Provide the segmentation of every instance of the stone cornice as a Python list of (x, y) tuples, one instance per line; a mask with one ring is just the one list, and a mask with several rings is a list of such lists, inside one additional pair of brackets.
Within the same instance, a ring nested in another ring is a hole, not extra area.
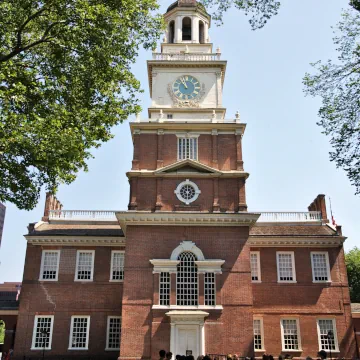
[(272, 236), (250, 236), (248, 242), (249, 245), (255, 247), (337, 247), (342, 246), (346, 238), (338, 236), (331, 237), (298, 236), (297, 237), (293, 236), (276, 237)]
[(125, 237), (117, 237), (83, 236), (38, 236), (24, 235), (28, 243), (34, 245), (47, 245), (54, 246), (52, 245), (67, 246), (113, 246), (111, 247), (120, 246), (124, 247), (126, 241)]
[(175, 273), (177, 272), (177, 266), (180, 262), (180, 260), (160, 259), (154, 259), (149, 262), (154, 266), (153, 273), (153, 274), (158, 273), (164, 272)]
[(180, 177), (189, 178), (187, 177), (196, 178), (204, 177), (207, 178), (243, 178), (247, 179), (249, 177), (249, 173), (242, 171), (222, 171), (218, 173), (212, 173), (190, 172), (185, 172), (163, 173), (156, 173), (156, 170), (151, 171), (147, 170), (133, 170), (135, 171), (130, 171), (126, 173), (128, 178), (137, 177), (152, 177), (154, 178), (159, 177), (163, 178), (164, 177), (171, 177), (182, 178)]
[(196, 264), (198, 269), (198, 273), (202, 273), (211, 272), (217, 274), (222, 274), (221, 267), (224, 264), (225, 260), (220, 260), (214, 259), (212, 260), (207, 260), (199, 261), (195, 261), (195, 265)]
[(136, 211), (122, 211), (116, 212), (116, 216), (125, 235), (127, 226), (131, 225), (162, 226), (160, 225), (175, 226), (232, 226), (230, 227), (245, 226), (252, 227), (256, 222), (260, 215), (260, 213), (250, 213), (246, 212), (232, 213), (212, 213), (190, 212), (164, 212)]

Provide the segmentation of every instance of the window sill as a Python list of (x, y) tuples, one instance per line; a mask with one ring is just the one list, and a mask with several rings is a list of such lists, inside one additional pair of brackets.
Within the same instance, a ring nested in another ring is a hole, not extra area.
[(37, 348), (31, 347), (30, 350), (33, 351), (45, 351), (43, 350), (48, 351), (53, 350), (50, 348), (44, 348), (46, 349), (39, 347), (41, 348)]
[(122, 283), (125, 281), (123, 280), (116, 280), (110, 279), (109, 282), (116, 283)]
[(69, 350), (72, 351), (70, 350), (77, 351), (86, 351), (89, 349), (87, 348), (68, 348), (68, 350)]
[(203, 305), (193, 306), (173, 305), (168, 306), (160, 305), (154, 305), (153, 304), (152, 309), (157, 310), (223, 310), (223, 306), (221, 305), (211, 306)]
[(37, 281), (42, 282), (57, 282), (58, 280), (58, 278), (54, 279), (40, 279)]
[(288, 350), (282, 349), (283, 350), (280, 352), (284, 353), (299, 353), (304, 351), (302, 349), (292, 350)]
[(112, 351), (116, 351), (117, 352), (121, 349), (119, 348), (105, 348), (105, 351), (111, 352)]
[(284, 281), (278, 280), (278, 282), (276, 283), (281, 284), (295, 284), (298, 282), (296, 281)]
[[(334, 350), (331, 350), (331, 354), (336, 354), (340, 353), (340, 350), (338, 349)], [(330, 350), (324, 350), (325, 351), (326, 351), (328, 355), (330, 354)], [(322, 350), (324, 349), (320, 349), (319, 351), (324, 351)]]
[(323, 281), (317, 281), (313, 280), (313, 284), (330, 284), (333, 282), (331, 280)]
[(93, 282), (93, 279), (88, 280), (84, 279), (74, 279), (75, 282), (85, 282), (86, 283)]
[(266, 350), (264, 349), (254, 349), (254, 351), (255, 353), (260, 352), (266, 352)]

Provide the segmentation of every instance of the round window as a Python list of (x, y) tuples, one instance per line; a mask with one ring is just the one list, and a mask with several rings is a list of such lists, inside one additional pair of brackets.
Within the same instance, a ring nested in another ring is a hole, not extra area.
[(196, 200), (201, 192), (196, 184), (187, 179), (187, 180), (179, 184), (176, 190), (174, 191), (180, 201), (181, 201), (188, 205), (189, 204)]

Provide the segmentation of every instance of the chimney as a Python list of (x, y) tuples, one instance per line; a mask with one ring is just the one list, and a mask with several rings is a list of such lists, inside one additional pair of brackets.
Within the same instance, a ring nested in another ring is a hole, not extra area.
[(329, 222), (327, 216), (326, 206), (325, 195), (321, 194), (320, 193), (310, 205), (308, 208), (309, 211), (320, 211), (321, 213), (321, 218), (324, 223), (325, 223)]
[(46, 195), (45, 205), (44, 210), (44, 214), (42, 218), (42, 221), (47, 222), (49, 221), (49, 216), (50, 210), (56, 210), (61, 211), (62, 207), (62, 206), (61, 202), (50, 192), (47, 192)]

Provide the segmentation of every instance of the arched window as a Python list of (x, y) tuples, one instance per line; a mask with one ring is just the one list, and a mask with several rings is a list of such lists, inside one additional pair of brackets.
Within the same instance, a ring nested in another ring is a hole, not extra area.
[(177, 305), (193, 306), (198, 305), (198, 280), (197, 267), (195, 263), (197, 259), (194, 253), (188, 251), (184, 251), (177, 257), (180, 262), (177, 266)]
[(185, 41), (192, 40), (191, 33), (192, 35), (191, 20), (189, 17), (185, 17), (182, 22), (182, 40)]
[(174, 43), (175, 37), (175, 22), (174, 20), (169, 23), (169, 43)]
[(204, 43), (205, 43), (204, 25), (205, 24), (201, 21), (199, 21), (199, 43), (203, 44)]

